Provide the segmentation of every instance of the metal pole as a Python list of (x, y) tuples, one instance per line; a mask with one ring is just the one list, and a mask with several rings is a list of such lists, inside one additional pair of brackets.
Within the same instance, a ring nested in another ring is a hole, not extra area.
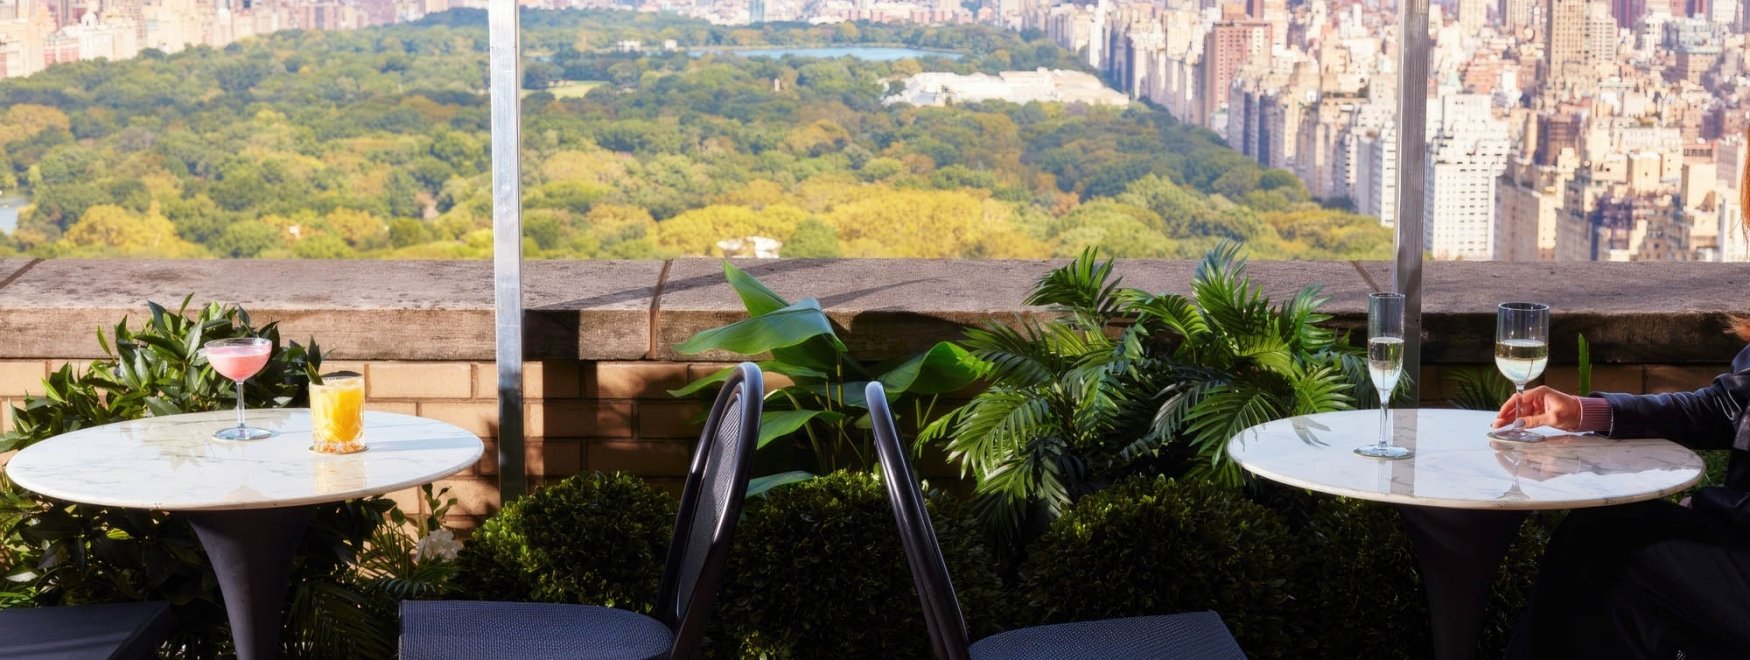
[(1426, 118), (1429, 46), (1428, 23), (1428, 0), (1398, 0), (1400, 46), (1398, 61), (1398, 139), (1396, 257), (1393, 275), (1393, 288), (1405, 297), (1405, 334), (1404, 370), (1410, 377), (1409, 395), (1412, 401), (1419, 401), (1420, 351), (1422, 332), (1422, 269), (1425, 244)]
[(491, 0), (489, 7), (489, 80), (491, 115), (491, 144), (494, 247), (494, 273), (498, 418), (499, 494), (503, 504), (525, 493), (522, 377), (523, 365), (522, 235), (520, 217), (520, 21), (517, 0)]

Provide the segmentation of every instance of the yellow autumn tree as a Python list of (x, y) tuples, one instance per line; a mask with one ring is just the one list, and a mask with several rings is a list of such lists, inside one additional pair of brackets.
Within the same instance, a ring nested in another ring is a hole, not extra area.
[(49, 128), (58, 128), (62, 130), (70, 130), (70, 119), (64, 112), (54, 107), (25, 103), (18, 103), (10, 106), (0, 117), (0, 144), (27, 138)]
[(716, 243), (721, 240), (757, 236), (787, 241), (797, 226), (808, 214), (795, 206), (773, 205), (758, 211), (744, 206), (714, 205), (681, 213), (656, 225), (655, 241), (658, 248), (666, 252), (685, 255), (718, 255)]
[(343, 208), (332, 211), (323, 218), (322, 224), (326, 230), (338, 236), (354, 249), (368, 249), (381, 246), (387, 239), (387, 226), (382, 220), (364, 211)]
[(750, 207), (756, 209), (760, 209), (785, 202), (788, 196), (782, 186), (772, 181), (765, 179), (757, 179), (724, 193), (719, 199), (717, 203)]
[(828, 221), (837, 229), (844, 255), (854, 257), (950, 258), (974, 256), (989, 258), (1030, 258), (1049, 254), (1049, 247), (1018, 229), (1001, 203), (988, 201), (963, 191), (915, 190), (896, 190), (881, 196), (857, 201), (835, 207), (827, 216)]
[(155, 214), (142, 216), (115, 205), (98, 205), (90, 208), (69, 228), (60, 241), (68, 256), (160, 258), (187, 258), (204, 256), (204, 252), (200, 247), (187, 242), (177, 236), (174, 225), (166, 218)]

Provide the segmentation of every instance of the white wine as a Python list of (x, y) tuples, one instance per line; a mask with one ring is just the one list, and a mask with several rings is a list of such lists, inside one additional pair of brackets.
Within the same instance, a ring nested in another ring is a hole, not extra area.
[(1517, 385), (1522, 385), (1541, 376), (1548, 362), (1548, 346), (1546, 341), (1534, 339), (1506, 339), (1497, 341), (1495, 356), (1497, 367), (1506, 378)]
[(1401, 376), (1404, 346), (1404, 340), (1400, 337), (1382, 336), (1370, 338), (1368, 345), (1368, 369), (1373, 383), (1377, 389), (1384, 393), (1393, 392)]

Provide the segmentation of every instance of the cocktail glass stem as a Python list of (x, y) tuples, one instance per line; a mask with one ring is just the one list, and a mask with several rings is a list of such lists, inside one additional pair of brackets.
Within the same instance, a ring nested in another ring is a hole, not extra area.
[(240, 433), (246, 428), (245, 419), (244, 384), (242, 380), (235, 381), (237, 406), (237, 428)]
[(1384, 448), (1390, 445), (1389, 425), (1389, 393), (1385, 390), (1379, 390), (1381, 402), (1380, 429), (1380, 436), (1378, 442), (1378, 447)]

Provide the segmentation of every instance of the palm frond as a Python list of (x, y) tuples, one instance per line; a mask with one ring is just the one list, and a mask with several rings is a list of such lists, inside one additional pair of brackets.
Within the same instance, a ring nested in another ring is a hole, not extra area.
[(1201, 455), (1208, 456), (1210, 466), (1218, 466), (1228, 461), (1223, 447), (1231, 438), (1247, 428), (1284, 416), (1286, 412), (1270, 392), (1253, 383), (1234, 383), (1209, 394), (1186, 415), (1191, 446)]
[(1324, 364), (1309, 364), (1295, 367), (1291, 383), (1293, 394), (1293, 406), (1289, 414), (1304, 415), (1326, 411), (1351, 409), (1354, 400), (1346, 392), (1350, 387), (1339, 368)]
[(1303, 288), (1288, 302), (1283, 305), (1280, 311), (1282, 321), (1283, 339), (1303, 350), (1321, 350), (1331, 345), (1335, 338), (1335, 332), (1321, 325), (1331, 319), (1331, 315), (1320, 313), (1316, 310), (1327, 302), (1328, 298), (1322, 295), (1322, 286), (1315, 284)]
[(1514, 386), (1496, 370), (1484, 368), (1471, 368), (1448, 371), (1447, 381), (1453, 385), (1453, 396), (1450, 402), (1456, 408), (1471, 410), (1499, 410), (1514, 393)]
[(965, 331), (964, 344), (973, 355), (984, 363), (983, 378), (990, 381), (1025, 386), (1049, 380), (1060, 367), (1061, 361), (1037, 338), (1046, 333), (1036, 321), (1023, 321), (1024, 331), (993, 322), (981, 328), (970, 328)]
[(1041, 278), (1024, 302), (1029, 305), (1046, 305), (1064, 308), (1084, 317), (1084, 321), (1099, 327), (1118, 314), (1119, 307), (1118, 292), (1121, 279), (1113, 277), (1114, 260), (1099, 261), (1097, 249), (1091, 247), (1083, 250), (1071, 264), (1052, 270)]

